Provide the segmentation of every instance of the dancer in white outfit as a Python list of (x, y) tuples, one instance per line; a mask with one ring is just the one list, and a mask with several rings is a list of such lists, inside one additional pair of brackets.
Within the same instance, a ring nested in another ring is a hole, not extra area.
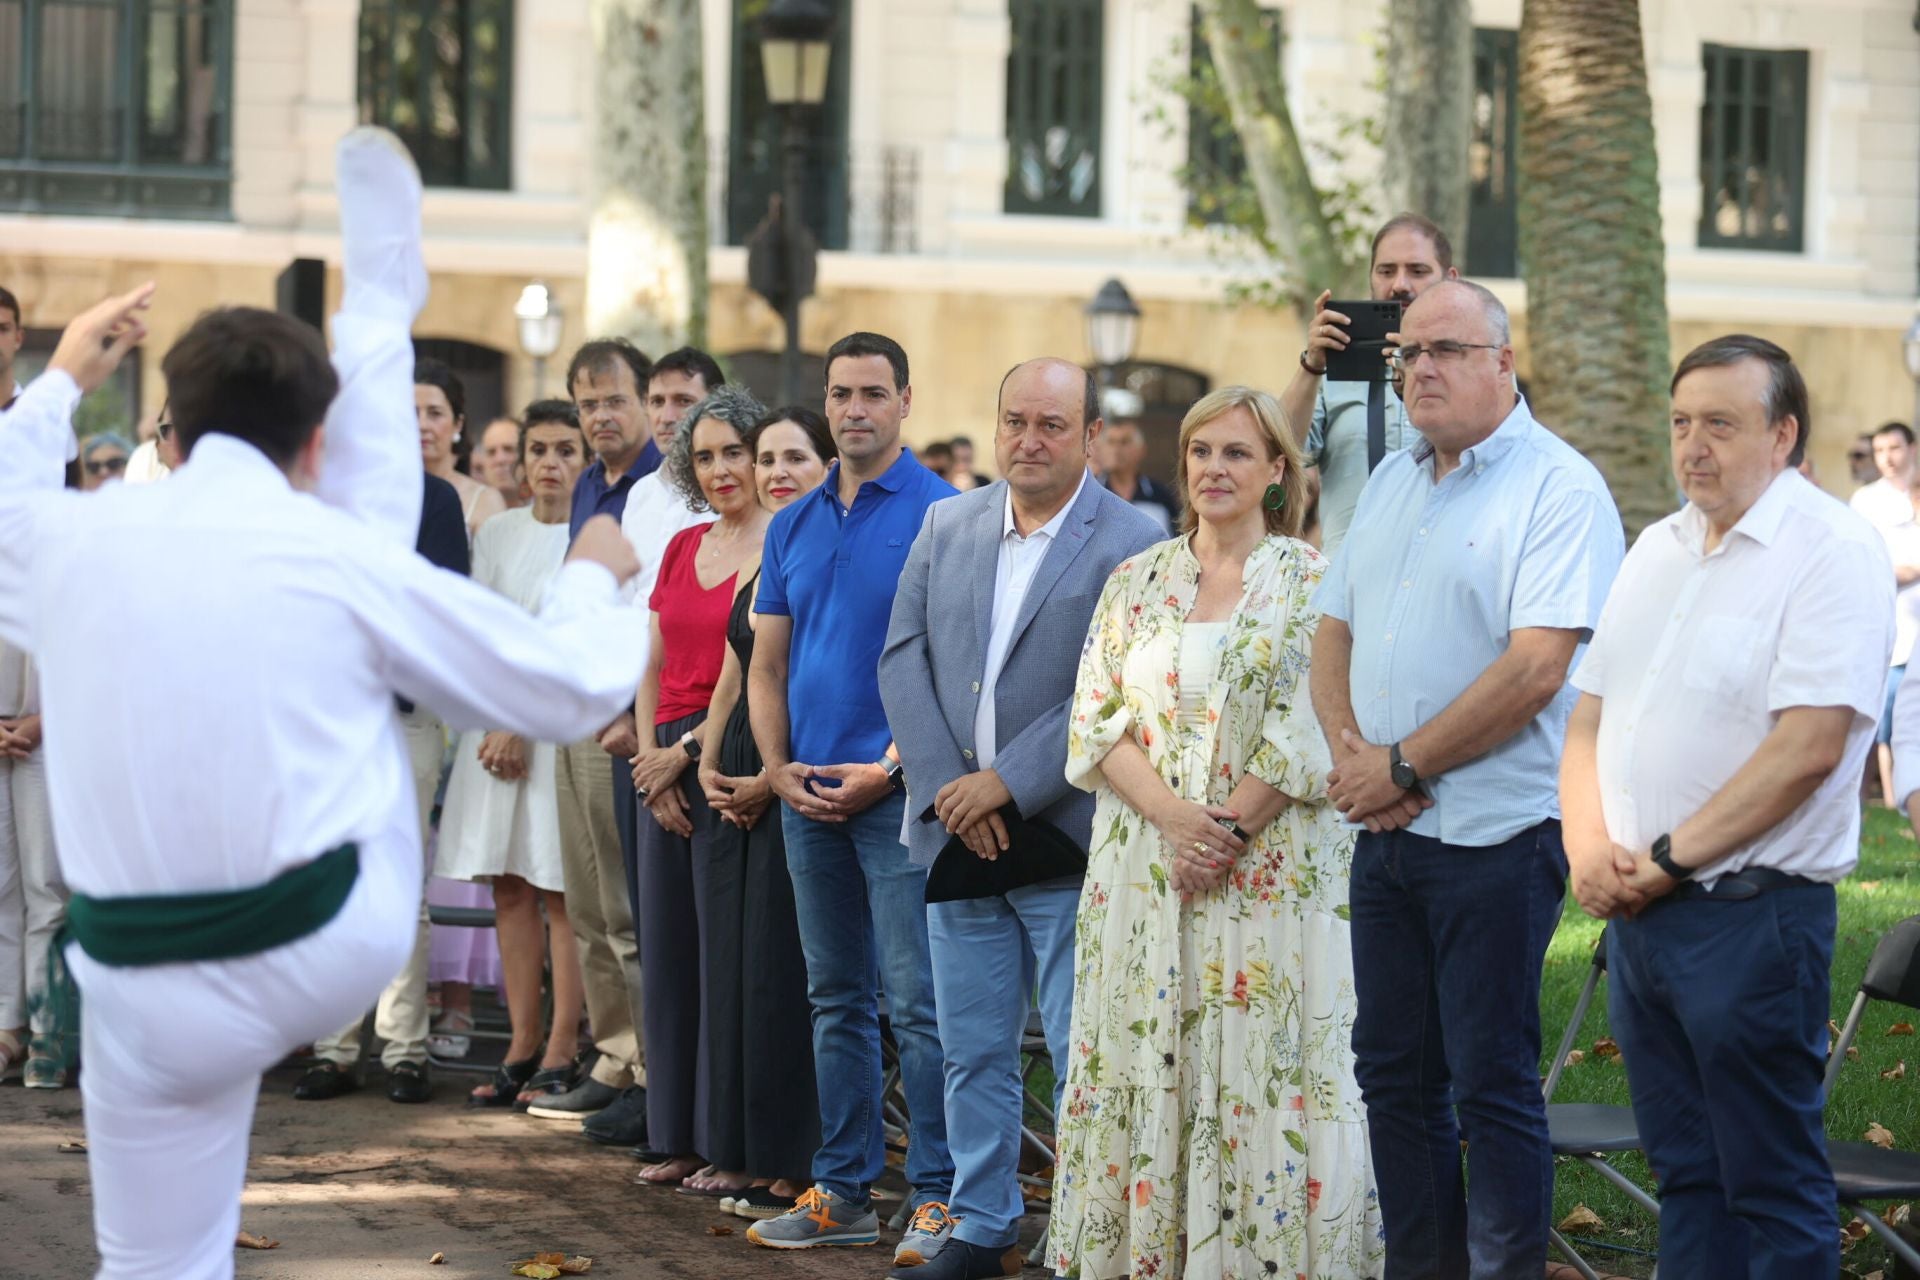
[[(363, 128), (343, 140), (337, 157), (346, 293), (333, 327), (338, 388), (313, 331), (268, 312), (237, 308), (203, 315), (164, 361), (185, 463), (167, 484), (75, 496), (42, 481), (70, 445), (72, 408), (140, 339), (151, 285), (92, 309), (70, 325), (46, 372), (0, 422), (0, 637), (35, 654), (40, 664), (50, 801), (71, 897), (67, 957), (83, 994), (84, 1098), (100, 1268), (104, 1280), (223, 1280), (230, 1275), (258, 1076), (297, 1044), (331, 1031), (371, 1003), (412, 946), (422, 868), (416, 809), (394, 695), (428, 706), (453, 725), (507, 727), (537, 739), (580, 740), (631, 700), (648, 642), (617, 588), (638, 566), (611, 520), (584, 528), (538, 619), (482, 587), (435, 569), (412, 553), (422, 495), (408, 329), (427, 293), (419, 246), (419, 174), (395, 138)], [(139, 636), (145, 660), (140, 680), (103, 680), (126, 636)]]

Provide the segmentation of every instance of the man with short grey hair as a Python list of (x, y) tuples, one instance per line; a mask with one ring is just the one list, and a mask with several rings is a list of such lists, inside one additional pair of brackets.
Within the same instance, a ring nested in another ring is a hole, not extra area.
[(1312, 654), (1312, 698), (1333, 754), (1330, 799), (1362, 831), (1356, 842), (1350, 885), (1357, 1013), (1353, 1042), (1385, 1228), (1388, 1277), (1526, 1276), (1542, 1270), (1552, 1198), (1552, 1160), (1538, 1075), (1540, 973), (1559, 913), (1566, 875), (1554, 778), (1572, 699), (1566, 672), (1595, 624), (1624, 547), (1619, 515), (1598, 471), (1534, 418), (1515, 388), (1505, 309), (1484, 287), (1446, 280), (1423, 291), (1407, 309), (1394, 361), (1417, 442), (1384, 460), (1361, 494), (1351, 530), (1314, 598), (1323, 615)]

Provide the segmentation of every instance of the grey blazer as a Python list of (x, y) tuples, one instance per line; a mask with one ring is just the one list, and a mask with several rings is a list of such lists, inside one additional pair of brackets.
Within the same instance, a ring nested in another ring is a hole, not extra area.
[[(912, 863), (930, 866), (950, 837), (931, 809), (945, 785), (976, 768), (974, 725), (992, 622), (993, 598), (1008, 490), (1005, 480), (931, 505), (902, 572), (879, 668), (880, 692), (908, 785), (908, 841)], [(1041, 562), (1016, 618), (1013, 639), (996, 686), (995, 767), (1023, 818), (1045, 820), (1085, 848), (1090, 838), (1095, 797), (1065, 782), (1068, 712), (1082, 649), (1101, 591), (1118, 563), (1165, 537), (1157, 523), (1089, 478)]]

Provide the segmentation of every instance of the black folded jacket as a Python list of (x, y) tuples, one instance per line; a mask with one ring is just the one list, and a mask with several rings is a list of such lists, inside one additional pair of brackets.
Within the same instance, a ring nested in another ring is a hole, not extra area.
[(939, 854), (928, 875), (924, 899), (929, 903), (990, 897), (1046, 880), (1085, 875), (1088, 853), (1050, 823), (1020, 818), (1015, 805), (1007, 804), (999, 812), (1009, 834), (1009, 848), (992, 861), (977, 856), (958, 835), (950, 838)]

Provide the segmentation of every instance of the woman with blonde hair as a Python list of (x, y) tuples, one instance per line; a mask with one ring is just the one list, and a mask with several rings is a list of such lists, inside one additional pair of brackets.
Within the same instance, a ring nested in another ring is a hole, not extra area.
[(1345, 904), (1353, 840), (1325, 796), (1330, 757), (1309, 701), (1308, 660), (1318, 616), (1308, 604), (1326, 561), (1298, 536), (1307, 492), (1301, 457), (1277, 399), (1237, 385), (1213, 392), (1191, 408), (1180, 428), (1178, 482), (1186, 501), (1180, 534), (1119, 565), (1106, 586), (1085, 646), (1069, 718), (1068, 779), (1099, 797), (1080, 913), (1071, 1055), (1060, 1122), (1052, 1264), (1061, 1275), (1097, 1280), (1126, 1276), (1359, 1278), (1380, 1273), (1383, 1251), (1364, 1120), (1349, 1045), (1355, 1008)]

